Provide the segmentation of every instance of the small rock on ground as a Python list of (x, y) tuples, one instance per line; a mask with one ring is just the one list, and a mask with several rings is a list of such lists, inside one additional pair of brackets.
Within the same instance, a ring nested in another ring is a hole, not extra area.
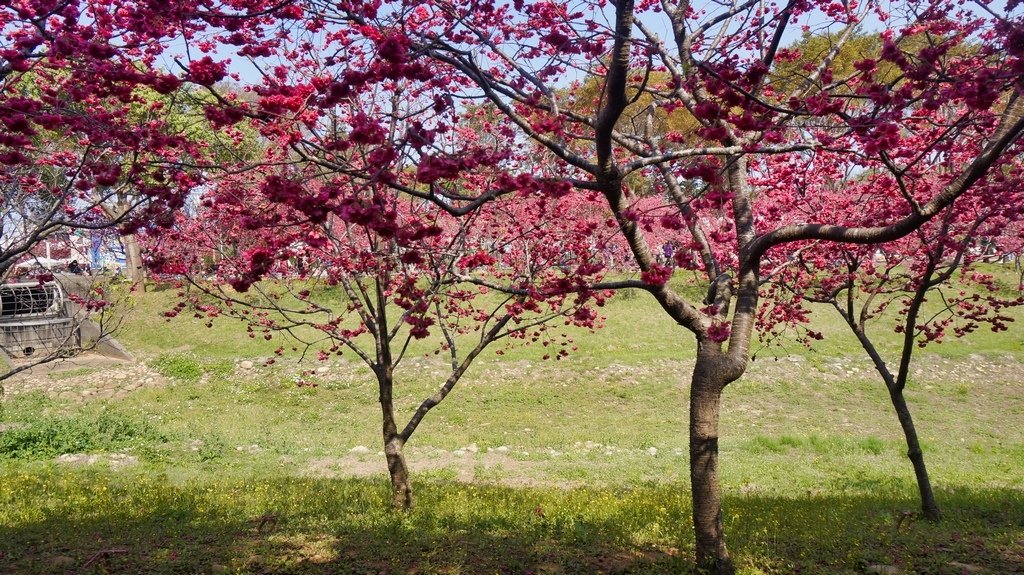
[(41, 392), (48, 396), (78, 402), (99, 399), (122, 398), (130, 392), (149, 386), (162, 385), (166, 379), (143, 363), (121, 363), (113, 364), (88, 357), (81, 357), (69, 360), (66, 368), (64, 364), (41, 366), (17, 375), (5, 383), (5, 394), (11, 396), (35, 392)]

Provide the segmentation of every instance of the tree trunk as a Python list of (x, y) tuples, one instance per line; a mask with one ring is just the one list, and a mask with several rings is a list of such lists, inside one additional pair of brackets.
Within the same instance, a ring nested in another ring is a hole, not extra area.
[(721, 489), (718, 473), (718, 433), (722, 391), (725, 385), (723, 357), (719, 355), (699, 352), (693, 373), (690, 397), (690, 470), (693, 505), (693, 518), (696, 540), (696, 559), (698, 568), (714, 575), (733, 575), (734, 568), (726, 547), (722, 520)]
[(901, 390), (890, 389), (890, 397), (903, 430), (908, 448), (907, 455), (912, 462), (920, 494), (923, 516), (929, 520), (938, 522), (941, 518), (941, 514), (934, 497), (923, 454), (912, 417)]
[(392, 489), (392, 507), (399, 510), (406, 510), (411, 509), (413, 502), (412, 491), (408, 469), (403, 450), (405, 442), (400, 438), (396, 436), (389, 438), (385, 437), (385, 453)]
[(122, 237), (122, 242), (125, 248), (126, 256), (126, 271), (129, 279), (133, 285), (139, 285), (145, 291), (145, 270), (141, 254), (141, 250), (136, 237), (134, 234), (129, 234)]
[(394, 413), (393, 392), (393, 378), (392, 367), (390, 363), (385, 366), (378, 365), (374, 369), (377, 375), (382, 413), (382, 433), (386, 460), (392, 488), (392, 507), (399, 510), (409, 510), (412, 506), (413, 500), (408, 468), (404, 455), (405, 438), (398, 432)]

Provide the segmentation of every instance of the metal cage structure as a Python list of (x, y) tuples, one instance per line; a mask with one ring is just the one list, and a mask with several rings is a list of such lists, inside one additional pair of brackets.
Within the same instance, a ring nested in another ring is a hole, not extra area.
[(58, 282), (26, 282), (0, 285), (0, 347), (11, 358), (30, 358), (64, 349), (77, 348), (80, 344), (78, 331), (71, 316), (65, 292)]

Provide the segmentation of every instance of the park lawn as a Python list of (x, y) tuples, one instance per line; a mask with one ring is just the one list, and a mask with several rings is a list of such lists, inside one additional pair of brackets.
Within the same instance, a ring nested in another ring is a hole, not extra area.
[[(541, 348), (512, 348), (485, 355), (444, 403), (433, 411), (407, 447), (418, 505), (409, 515), (389, 512), (374, 384), (367, 369), (350, 356), (298, 364), (290, 349), (272, 365), (263, 365), (281, 342), (249, 338), (238, 321), (218, 320), (211, 329), (184, 314), (168, 322), (156, 313), (174, 306), (174, 289), (137, 295), (137, 308), (120, 339), (166, 377), (166, 384), (141, 389), (120, 400), (73, 403), (36, 394), (12, 394), (3, 402), (0, 467), (0, 573), (636, 573), (685, 573), (692, 559), (686, 455), (686, 380), (692, 363), (693, 341), (642, 296), (616, 296), (606, 305), (606, 329), (573, 334), (578, 349), (564, 361), (543, 361)], [(861, 573), (893, 568), (902, 573), (1024, 573), (1024, 346), (1019, 336), (985, 334), (924, 349), (908, 393), (946, 520), (936, 525), (917, 520), (913, 477), (884, 388), (833, 315), (818, 312), (814, 325), (827, 339), (813, 350), (795, 344), (760, 349), (747, 375), (725, 392), (721, 444), (728, 540), (742, 573)], [(445, 365), (422, 349), (399, 372), (398, 405), (408, 412), (438, 384)], [(100, 454), (101, 463), (85, 466), (54, 463), (64, 453)], [(102, 454), (135, 457), (133, 465), (104, 464)], [(884, 334), (882, 348), (895, 349), (895, 335)]]

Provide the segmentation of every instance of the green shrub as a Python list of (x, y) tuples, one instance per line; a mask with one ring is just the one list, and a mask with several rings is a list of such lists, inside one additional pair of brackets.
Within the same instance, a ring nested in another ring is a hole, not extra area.
[(19, 426), (14, 426), (0, 433), (0, 459), (49, 459), (62, 454), (104, 451), (117, 451), (143, 442), (166, 441), (165, 437), (146, 421), (128, 417), (117, 413), (104, 411), (97, 413), (84, 413), (69, 417), (45, 416)]
[(206, 438), (198, 447), (196, 454), (200, 462), (208, 462), (220, 459), (227, 449), (227, 444), (217, 435), (211, 435)]

